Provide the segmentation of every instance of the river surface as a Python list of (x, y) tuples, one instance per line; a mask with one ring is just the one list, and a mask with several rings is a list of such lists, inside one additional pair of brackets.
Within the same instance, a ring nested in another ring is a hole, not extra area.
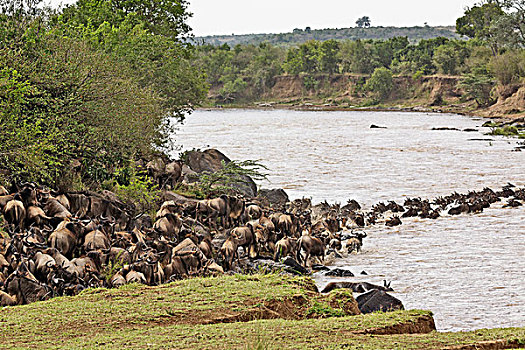
[[(402, 203), (406, 197), (428, 198), (490, 187), (497, 190), (509, 182), (521, 187), (525, 186), (525, 152), (516, 152), (518, 140), (484, 135), (490, 130), (481, 127), (483, 120), (459, 115), (441, 114), (385, 112), (326, 112), (278, 110), (200, 110), (188, 117), (175, 136), (175, 140), (186, 149), (217, 148), (234, 160), (258, 159), (270, 169), (269, 181), (260, 185), (265, 188), (284, 188), (291, 198), (311, 197), (314, 203), (322, 201), (345, 203), (349, 199), (355, 199), (367, 208), (380, 201), (395, 200)], [(384, 278), (391, 281), (396, 295), (406, 307), (433, 310), (439, 331), (471, 330), (482, 328), (525, 326), (525, 207), (506, 209), (497, 204), (479, 215), (442, 216), (439, 220), (403, 219), (403, 225), (393, 228), (377, 225), (368, 229), (362, 252), (336, 261), (334, 265), (350, 269), (357, 277), (343, 279), (381, 283)], [(317, 275), (316, 279), (321, 288), (332, 279)], [(440, 131), (431, 129), (441, 127), (460, 129)], [(387, 129), (370, 129), (373, 124)], [(369, 276), (358, 275), (364, 269)]]

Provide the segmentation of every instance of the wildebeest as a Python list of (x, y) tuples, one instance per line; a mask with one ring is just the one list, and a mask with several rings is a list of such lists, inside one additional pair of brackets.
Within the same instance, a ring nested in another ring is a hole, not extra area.
[(245, 225), (247, 226), (234, 228), (230, 233), (230, 236), (234, 238), (236, 242), (239, 247), (243, 247), (247, 255), (252, 259), (257, 257), (257, 244), (256, 240), (253, 226), (250, 224)]
[(363, 242), (363, 238), (367, 237), (367, 234), (364, 232), (356, 232), (354, 237), (352, 237), (346, 241), (346, 245), (348, 254), (349, 254), (355, 251), (357, 253), (361, 251), (361, 249)]
[(367, 282), (352, 282), (344, 281), (332, 282), (328, 283), (325, 287), (321, 292), (323, 293), (327, 293), (335, 289), (341, 289), (339, 288), (350, 289), (356, 293), (364, 293), (371, 290), (394, 291), (390, 286), (391, 282), (387, 283), (384, 279), (384, 286), (377, 285)]
[(82, 235), (83, 231), (83, 225), (79, 222), (64, 221), (63, 224), (59, 225), (56, 230), (52, 232), (48, 239), (50, 247), (55, 248), (63, 255), (71, 257), (74, 250), (77, 246)]
[(289, 255), (291, 256), (295, 256), (296, 251), (297, 247), (297, 240), (293, 238), (288, 237), (284, 237), (275, 244), (273, 260), (276, 261)]
[(167, 213), (156, 221), (153, 226), (153, 230), (158, 234), (165, 237), (170, 239), (177, 238), (182, 226), (182, 221), (178, 214)]
[(221, 247), (219, 252), (222, 259), (222, 263), (225, 270), (231, 270), (235, 259), (238, 259), (238, 246), (235, 237), (231, 236), (224, 241)]
[[(313, 237), (309, 235), (303, 235), (298, 239), (297, 254), (297, 260), (300, 264), (302, 259), (306, 268), (309, 257), (319, 257), (323, 262), (325, 255), (325, 246), (323, 242), (319, 238)], [(301, 251), (304, 251), (305, 254), (304, 257), (301, 255)]]
[(6, 204), (4, 208), (4, 217), (7, 223), (11, 226), (13, 230), (19, 229), (22, 230), (24, 226), (24, 222), (26, 215), (26, 210), (20, 196), (16, 194), (13, 199)]

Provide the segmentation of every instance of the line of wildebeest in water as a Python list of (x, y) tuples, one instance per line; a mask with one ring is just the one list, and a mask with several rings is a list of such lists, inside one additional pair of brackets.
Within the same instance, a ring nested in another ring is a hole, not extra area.
[[(64, 295), (75, 295), (86, 288), (103, 287), (118, 287), (132, 282), (154, 285), (189, 277), (241, 272), (248, 273), (256, 271), (305, 273), (328, 256), (337, 257), (359, 252), (366, 236), (362, 228), (373, 224), (399, 225), (404, 217), (438, 218), (445, 210), (451, 215), (479, 212), (506, 197), (508, 207), (520, 206), (525, 199), (525, 189), (519, 189), (510, 184), (497, 192), (488, 188), (463, 194), (456, 193), (430, 201), (417, 198), (406, 199), (403, 205), (393, 202), (379, 203), (366, 212), (354, 199), (344, 205), (323, 203), (313, 205), (307, 197), (289, 202), (261, 197), (247, 199), (237, 195), (227, 195), (205, 200), (196, 200), (171, 193), (171, 199), (164, 202), (154, 217), (144, 214), (133, 216), (129, 205), (122, 202), (111, 192), (78, 192), (58, 193), (31, 183), (12, 186), (10, 192), (0, 185), (0, 206), (4, 219), (4, 230), (0, 239), (0, 306), (23, 304)], [(339, 287), (351, 288), (358, 293), (373, 289), (392, 290), (387, 284), (383, 287), (365, 283), (348, 283), (330, 284), (325, 291)]]

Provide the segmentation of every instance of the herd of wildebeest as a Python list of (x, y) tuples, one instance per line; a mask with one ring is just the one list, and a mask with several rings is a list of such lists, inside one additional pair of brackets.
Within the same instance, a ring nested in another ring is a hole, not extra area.
[[(32, 183), (12, 185), (9, 191), (0, 185), (0, 209), (3, 215), (3, 227), (0, 238), (0, 306), (23, 304), (64, 295), (74, 295), (87, 288), (100, 287), (118, 287), (132, 282), (155, 285), (187, 277), (241, 272), (279, 266), (299, 272), (322, 263), (327, 255), (337, 257), (359, 252), (366, 236), (362, 229), (369, 225), (382, 224), (389, 226), (399, 225), (403, 217), (416, 217), (435, 219), (444, 211), (451, 215), (479, 212), (505, 197), (506, 206), (520, 206), (525, 199), (525, 189), (519, 189), (508, 183), (500, 192), (488, 188), (463, 194), (456, 193), (432, 200), (406, 199), (403, 206), (394, 202), (380, 203), (365, 211), (354, 199), (344, 205), (324, 203), (313, 205), (309, 199), (276, 202), (266, 197), (248, 198), (232, 194), (204, 200), (198, 200), (172, 194), (171, 199), (164, 202), (154, 217), (144, 213), (136, 215), (111, 192), (76, 192), (58, 193)], [(367, 290), (363, 284), (353, 284), (351, 288)]]

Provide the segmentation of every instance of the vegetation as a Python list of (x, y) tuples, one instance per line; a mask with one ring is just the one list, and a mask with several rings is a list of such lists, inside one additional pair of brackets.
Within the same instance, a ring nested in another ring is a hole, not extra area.
[[(314, 37), (315, 31), (295, 31), (294, 35), (302, 35), (310, 39), (284, 46), (269, 40), (261, 44), (239, 44), (233, 45), (234, 41), (224, 42), (219, 46), (205, 44), (197, 47), (199, 65), (207, 74), (214, 102), (241, 104), (263, 99), (281, 75), (300, 76), (305, 93), (311, 95), (319, 94), (320, 90), (327, 91), (326, 84), (320, 76), (346, 75), (363, 76), (363, 81), (352, 84), (352, 95), (364, 97), (362, 103), (389, 101), (394, 90), (386, 73), (390, 71), (392, 76), (413, 77), (414, 81), (429, 75), (443, 75), (456, 77), (462, 90), (463, 102), (475, 101), (477, 107), (487, 108), (496, 102), (501, 87), (523, 84), (525, 77), (525, 43), (523, 22), (519, 20), (525, 18), (525, 9), (519, 0), (485, 1), (466, 10), (465, 15), (457, 20), (457, 32), (470, 40), (464, 40), (443, 36), (414, 41), (408, 36), (398, 36), (379, 40), (369, 39), (333, 37)], [(372, 31), (380, 28), (356, 28), (364, 32)], [(361, 18), (360, 22), (364, 27), (366, 22)]]
[[(294, 278), (278, 275), (261, 275), (243, 276), (237, 275), (212, 278), (194, 278), (156, 287), (128, 285), (118, 289), (96, 289), (87, 291), (75, 297), (64, 297), (17, 307), (0, 309), (0, 317), (3, 327), (0, 336), (0, 348), (91, 348), (103, 346), (110, 348), (155, 348), (201, 349), (218, 348), (238, 349), (255, 348), (286, 349), (338, 348), (397, 349), (442, 348), (463, 345), (474, 346), (483, 342), (499, 340), (502, 345), (517, 345), (525, 342), (525, 330), (520, 328), (451, 333), (406, 334), (402, 325), (418, 325), (432, 316), (430, 312), (416, 310), (353, 316), (348, 316), (334, 305), (328, 306), (329, 295), (323, 296), (313, 291), (313, 282), (307, 278)], [(397, 329), (399, 334), (393, 334), (388, 329)], [(320, 311), (314, 314), (308, 310)]]
[(58, 12), (52, 12), (40, 6), (40, 0), (9, 1), (1, 0), (0, 5), (0, 127), (0, 168), (10, 181), (34, 181), (54, 187), (71, 188), (75, 178), (78, 186), (97, 187), (104, 181), (111, 179), (116, 170), (132, 166), (134, 159), (147, 156), (170, 147), (168, 136), (172, 130), (167, 118), (174, 115), (181, 117), (204, 99), (207, 87), (200, 71), (190, 63), (194, 49), (185, 42), (190, 33), (185, 22), (188, 16), (185, 2), (175, 0), (144, 3), (140, 1), (82, 0)]
[(349, 28), (341, 28), (323, 29), (315, 30), (308, 27), (304, 29), (296, 28), (291, 33), (268, 34), (224, 35), (198, 37), (194, 40), (199, 44), (208, 44), (216, 46), (220, 46), (226, 44), (233, 47), (239, 44), (244, 45), (258, 45), (262, 43), (267, 43), (275, 46), (284, 47), (296, 46), (311, 40), (325, 41), (330, 40), (344, 41), (347, 40), (386, 40), (396, 37), (406, 37), (413, 43), (439, 37), (445, 37), (449, 39), (459, 39), (462, 37), (455, 33), (455, 28), (451, 26), (437, 27), (424, 26), (406, 27), (375, 27), (361, 28), (356, 23), (357, 27)]

